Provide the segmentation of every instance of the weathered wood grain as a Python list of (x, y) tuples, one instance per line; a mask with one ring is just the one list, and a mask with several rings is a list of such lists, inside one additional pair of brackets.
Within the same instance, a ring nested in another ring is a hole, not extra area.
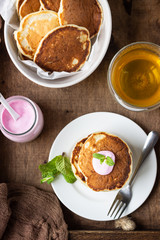
[(146, 240), (159, 240), (160, 238), (160, 232), (158, 231), (136, 231), (132, 232), (116, 231), (87, 231), (83, 230), (85, 231), (70, 231), (69, 234), (69, 240), (113, 240), (111, 239), (118, 240), (139, 240), (137, 239)]

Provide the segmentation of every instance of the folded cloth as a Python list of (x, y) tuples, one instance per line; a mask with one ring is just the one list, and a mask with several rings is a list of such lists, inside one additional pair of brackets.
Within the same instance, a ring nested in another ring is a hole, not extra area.
[(1, 239), (4, 232), (8, 223), (11, 213), (10, 209), (9, 209), (7, 197), (8, 193), (7, 186), (6, 184), (0, 184), (0, 239)]
[(0, 184), (0, 239), (5, 240), (62, 240), (68, 240), (68, 233), (67, 226), (64, 220), (62, 211), (58, 200), (54, 193), (51, 193), (40, 190), (32, 186), (28, 186), (23, 184), (6, 184), (2, 183), (4, 184)]

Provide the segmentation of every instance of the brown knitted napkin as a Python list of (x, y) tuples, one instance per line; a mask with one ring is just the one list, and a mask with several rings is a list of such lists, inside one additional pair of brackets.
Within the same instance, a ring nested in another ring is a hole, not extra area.
[(0, 184), (0, 239), (5, 240), (62, 240), (68, 240), (68, 235), (67, 226), (64, 220), (62, 211), (58, 200), (54, 193), (45, 192), (34, 187), (21, 184)]

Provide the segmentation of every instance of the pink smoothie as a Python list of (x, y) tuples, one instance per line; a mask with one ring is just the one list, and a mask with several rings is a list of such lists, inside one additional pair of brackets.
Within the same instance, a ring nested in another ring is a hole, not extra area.
[[(93, 167), (95, 171), (96, 172), (101, 175), (107, 175), (112, 172), (114, 165), (112, 166), (107, 165), (105, 162), (105, 161), (101, 164), (99, 159), (95, 158), (93, 158), (92, 163)], [(115, 156), (113, 152), (109, 151), (100, 151), (97, 153), (104, 155), (105, 157), (109, 156), (113, 161), (115, 164)]]
[(5, 129), (10, 132), (16, 134), (21, 134), (27, 132), (33, 125), (35, 121), (35, 110), (34, 110), (32, 105), (27, 101), (22, 99), (16, 99), (10, 103), (10, 105), (20, 116), (16, 121), (14, 120), (6, 109), (3, 111), (2, 118), (2, 123)]
[(28, 142), (34, 140), (41, 132), (43, 128), (44, 122), (44, 120), (42, 112), (38, 105), (34, 102), (27, 98), (22, 96), (13, 96), (7, 99), (7, 100), (10, 105), (20, 116), (16, 121), (12, 118), (6, 109), (1, 105), (0, 106), (0, 123), (1, 131), (5, 137), (6, 136), (9, 139), (15, 142), (19, 142), (23, 143), (24, 142)]

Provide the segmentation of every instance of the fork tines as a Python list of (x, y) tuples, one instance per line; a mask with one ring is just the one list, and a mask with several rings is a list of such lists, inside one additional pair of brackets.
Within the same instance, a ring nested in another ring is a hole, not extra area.
[(113, 219), (114, 218), (115, 219), (116, 217), (119, 218), (121, 217), (123, 213), (127, 206), (127, 204), (116, 198), (115, 199), (112, 204), (109, 210), (107, 215), (111, 217), (114, 215)]

